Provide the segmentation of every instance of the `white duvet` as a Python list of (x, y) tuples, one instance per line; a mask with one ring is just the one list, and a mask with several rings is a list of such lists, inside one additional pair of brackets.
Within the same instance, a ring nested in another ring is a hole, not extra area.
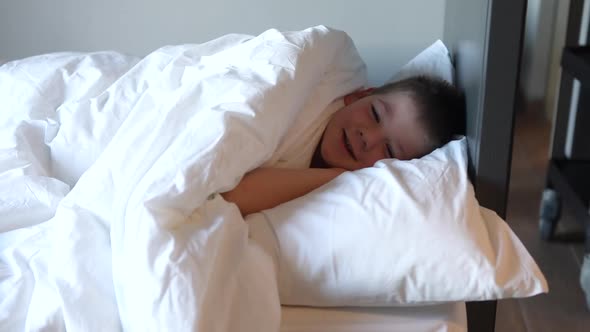
[(229, 35), (204, 44), (163, 47), (141, 59), (110, 52), (87, 54), (62, 53), (34, 57), (5, 64), (0, 69), (0, 331), (36, 330), (103, 331), (129, 330), (146, 331), (278, 331), (280, 310), (275, 274), (271, 259), (247, 238), (247, 226), (236, 207), (224, 201), (218, 193), (232, 188), (246, 172), (262, 165), (300, 167), (308, 163), (334, 99), (365, 84), (364, 65), (347, 35), (321, 26), (298, 32), (282, 33), (272, 29), (258, 36)]

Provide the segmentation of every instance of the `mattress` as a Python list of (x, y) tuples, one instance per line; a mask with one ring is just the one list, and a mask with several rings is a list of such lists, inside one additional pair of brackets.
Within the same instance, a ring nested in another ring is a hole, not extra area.
[(292, 307), (282, 306), (281, 332), (332, 332), (362, 331), (367, 332), (393, 332), (397, 331), (428, 332), (462, 332), (467, 331), (467, 323), (465, 302), (452, 303), (428, 306), (412, 307), (364, 308), (326, 308)]

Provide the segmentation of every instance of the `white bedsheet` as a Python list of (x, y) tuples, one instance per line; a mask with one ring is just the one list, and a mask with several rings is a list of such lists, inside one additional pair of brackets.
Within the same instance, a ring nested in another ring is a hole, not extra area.
[(235, 186), (243, 174), (265, 163), (301, 167), (310, 156), (297, 153), (303, 141), (316, 137), (326, 116), (324, 109), (336, 98), (365, 84), (365, 68), (350, 39), (343, 33), (320, 27), (284, 34), (272, 29), (259, 36), (230, 35), (202, 45), (168, 46), (140, 59), (111, 52), (88, 54), (61, 53), (35, 57), (5, 64), (0, 69), (0, 294), (0, 330), (103, 331), (130, 330), (275, 331), (279, 328), (280, 310), (275, 274), (270, 258), (247, 238), (247, 227), (235, 206), (224, 201), (218, 194)]

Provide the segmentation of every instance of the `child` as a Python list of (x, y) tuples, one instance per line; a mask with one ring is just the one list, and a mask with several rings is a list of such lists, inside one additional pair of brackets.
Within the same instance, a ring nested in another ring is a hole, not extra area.
[(454, 134), (464, 134), (465, 116), (464, 101), (461, 93), (450, 84), (442, 80), (421, 76), (417, 76), (382, 86), (354, 92), (344, 97), (344, 106), (331, 117), (317, 146), (309, 169), (259, 168), (245, 175), (236, 188), (223, 194), (224, 199), (237, 205), (243, 215), (261, 211), (299, 197), (321, 186), (345, 171), (352, 171), (371, 166), (379, 160), (389, 158), (408, 160), (422, 157), (450, 141)]

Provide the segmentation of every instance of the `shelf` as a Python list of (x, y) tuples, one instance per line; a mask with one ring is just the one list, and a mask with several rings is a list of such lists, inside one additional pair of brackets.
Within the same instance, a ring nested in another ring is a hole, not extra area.
[(579, 80), (583, 84), (590, 84), (590, 46), (579, 46), (575, 47), (568, 47), (564, 48), (562, 56), (561, 65), (564, 70)]

